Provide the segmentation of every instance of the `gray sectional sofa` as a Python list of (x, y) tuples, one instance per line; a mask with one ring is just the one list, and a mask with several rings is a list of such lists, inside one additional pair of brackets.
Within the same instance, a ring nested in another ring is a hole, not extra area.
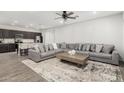
[(80, 43), (58, 43), (57, 46), (58, 49), (54, 49), (53, 45), (51, 44), (46, 44), (48, 45), (42, 44), (37, 44), (37, 46), (33, 46), (35, 47), (33, 49), (29, 49), (28, 54), (28, 58), (29, 58), (34, 61), (37, 62), (42, 62), (40, 61), (55, 57), (55, 54), (63, 52), (68, 52), (70, 50), (76, 50), (77, 53), (84, 54), (88, 54), (89, 56), (89, 60), (92, 60), (100, 62), (108, 63), (116, 65), (119, 65), (119, 55), (117, 51), (115, 49), (114, 45), (100, 44), (92, 44), (88, 43), (84, 44)]

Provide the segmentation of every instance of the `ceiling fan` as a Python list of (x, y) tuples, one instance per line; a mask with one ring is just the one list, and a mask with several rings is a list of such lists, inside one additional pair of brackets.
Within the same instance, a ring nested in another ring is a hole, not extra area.
[(61, 17), (54, 18), (56, 19), (54, 20), (62, 18), (66, 21), (68, 19), (75, 19), (80, 16), (75, 15), (77, 16), (70, 16), (74, 14), (74, 12), (71, 12), (63, 11), (62, 14), (58, 13), (55, 13)]

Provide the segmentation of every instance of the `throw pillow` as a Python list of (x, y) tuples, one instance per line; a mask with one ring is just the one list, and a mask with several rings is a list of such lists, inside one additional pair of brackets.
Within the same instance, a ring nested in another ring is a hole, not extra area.
[(61, 43), (61, 47), (62, 49), (66, 49), (66, 43)]
[(90, 44), (86, 44), (86, 51), (89, 51), (90, 49)]
[(82, 44), (79, 44), (79, 46), (78, 50), (82, 50)]
[(86, 51), (87, 45), (85, 43), (82, 48), (82, 51)]
[(45, 47), (45, 50), (46, 52), (50, 50), (49, 49), (48, 45), (43, 46)]
[(99, 53), (99, 51), (100, 53), (103, 47), (103, 45), (102, 44), (98, 44), (97, 43), (95, 52)]
[(40, 51), (41, 53), (45, 52), (44, 45), (43, 44), (39, 46)]
[(58, 49), (58, 48), (56, 43), (54, 43), (52, 44), (54, 49)]
[(75, 50), (79, 50), (79, 44), (75, 44)]
[(57, 43), (57, 48), (61, 48), (61, 44)]
[(39, 45), (34, 45), (34, 47), (32, 48), (34, 48), (36, 52), (40, 52), (40, 50), (38, 46)]
[(91, 44), (90, 50), (91, 52), (95, 52), (96, 45), (95, 44)]
[(68, 44), (68, 48), (72, 50), (75, 49), (75, 44)]
[(49, 50), (54, 50), (53, 45), (51, 44), (47, 45), (49, 46)]
[(103, 53), (107, 53), (108, 54), (112, 53), (112, 52), (114, 49), (114, 45), (104, 45), (102, 51)]

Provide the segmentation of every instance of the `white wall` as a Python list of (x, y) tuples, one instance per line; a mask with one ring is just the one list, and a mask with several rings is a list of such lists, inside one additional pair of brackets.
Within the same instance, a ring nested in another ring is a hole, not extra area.
[[(110, 44), (114, 44), (119, 52), (120, 52), (121, 55), (123, 55), (123, 26), (122, 13), (120, 14), (118, 14), (106, 17), (96, 19), (83, 22), (69, 25), (62, 27), (61, 27), (54, 29), (55, 31), (55, 42), (81, 42), (88, 43), (86, 42), (93, 43), (97, 43)], [(51, 29), (49, 30), (50, 32), (51, 30)], [(48, 32), (48, 30), (46, 31)]]
[(54, 43), (55, 41), (55, 33), (54, 29), (50, 29), (48, 30), (44, 30), (46, 31), (42, 32), (44, 42), (43, 40), (43, 42), (47, 44), (50, 43)]

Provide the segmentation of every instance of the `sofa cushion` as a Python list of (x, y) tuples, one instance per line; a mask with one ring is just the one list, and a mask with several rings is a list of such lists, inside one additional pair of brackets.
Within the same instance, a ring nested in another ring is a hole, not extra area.
[(89, 55), (89, 52), (87, 51), (76, 51), (76, 53), (85, 54)]
[(99, 53), (100, 52), (102, 51), (103, 45), (101, 44), (96, 44), (96, 48), (95, 52)]
[(86, 51), (87, 45), (88, 44), (83, 44), (82, 49), (82, 51)]
[(103, 45), (103, 47), (102, 52), (105, 53), (109, 54), (112, 53), (113, 49), (114, 51), (114, 45)]
[(49, 51), (49, 46), (47, 45), (44, 46), (46, 52)]
[(58, 47), (56, 43), (54, 43), (52, 44), (54, 49), (58, 49)]
[(36, 43), (33, 47), (33, 48), (36, 52), (40, 52), (39, 45), (37, 44)]
[(47, 52), (41, 53), (41, 57), (46, 57), (51, 56), (55, 54), (55, 51), (49, 51)]
[(66, 49), (66, 43), (61, 43), (61, 47), (62, 49)]
[(57, 44), (57, 48), (61, 48), (61, 44), (57, 43), (55, 44)]
[(75, 44), (68, 44), (68, 48), (71, 49), (75, 49)]
[(95, 52), (96, 45), (95, 44), (91, 44), (90, 49), (90, 51)]
[(89, 54), (91, 57), (95, 57), (102, 58), (111, 59), (112, 57), (112, 55), (111, 54), (99, 53), (89, 52)]
[(82, 44), (79, 44), (79, 46), (78, 50), (80, 50), (81, 52), (82, 48)]
[(53, 45), (51, 44), (47, 45), (49, 46), (49, 50), (54, 50)]
[(45, 52), (44, 45), (42, 43), (39, 47), (41, 53)]
[(79, 50), (79, 44), (75, 44), (75, 50)]
[(64, 49), (57, 49), (56, 48), (55, 53), (59, 53), (64, 52)]
[(89, 51), (90, 49), (90, 44), (86, 44), (86, 51)]

